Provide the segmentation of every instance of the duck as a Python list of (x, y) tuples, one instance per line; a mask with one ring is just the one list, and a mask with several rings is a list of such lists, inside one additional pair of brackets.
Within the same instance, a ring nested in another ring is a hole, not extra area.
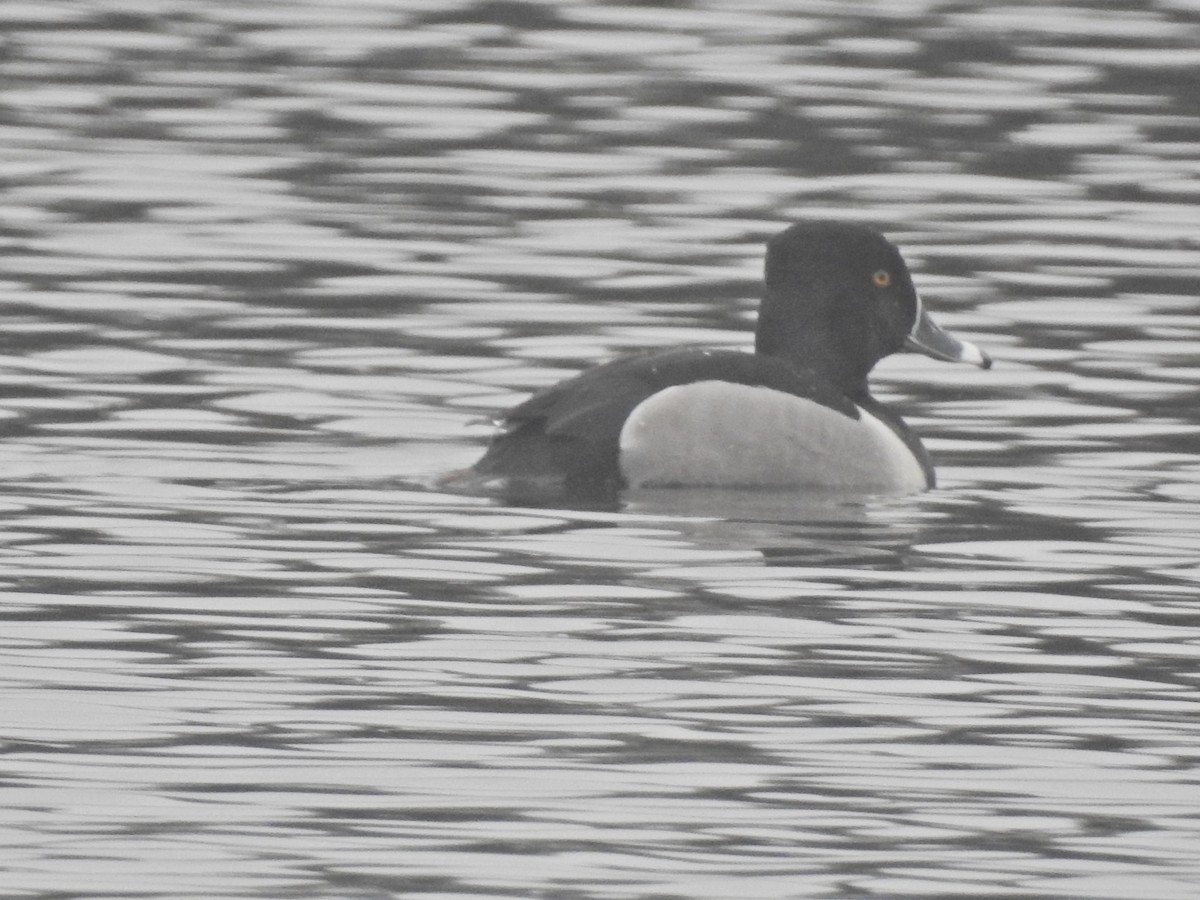
[(680, 487), (819, 490), (870, 494), (914, 493), (936, 487), (935, 466), (920, 439), (896, 413), (870, 395), (868, 376), (879, 360), (901, 351), (916, 351), (934, 359), (991, 368), (991, 358), (975, 344), (957, 338), (935, 324), (924, 307), (900, 251), (878, 229), (853, 221), (807, 220), (794, 223), (766, 242), (765, 289), (758, 313), (752, 352), (696, 347), (658, 350), (617, 358), (540, 391), (492, 420), (498, 428), (481, 458), (466, 472), (477, 487), (517, 492), (528, 489), (577, 497), (611, 497), (627, 489)]

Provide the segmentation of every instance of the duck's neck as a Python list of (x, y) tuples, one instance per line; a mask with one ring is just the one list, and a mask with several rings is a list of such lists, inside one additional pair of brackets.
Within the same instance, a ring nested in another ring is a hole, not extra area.
[(755, 353), (782, 360), (798, 371), (812, 374), (816, 379), (833, 383), (847, 396), (856, 400), (869, 398), (867, 377), (871, 367), (864, 367), (857, 352), (861, 349), (856, 346), (857, 336), (842, 329), (806, 327), (806, 323), (772, 316), (769, 306), (764, 305), (756, 330)]

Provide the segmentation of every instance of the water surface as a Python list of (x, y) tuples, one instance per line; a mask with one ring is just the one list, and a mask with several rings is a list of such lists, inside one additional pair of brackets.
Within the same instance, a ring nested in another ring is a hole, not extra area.
[[(0, 867), (12, 898), (900, 898), (1194, 898), (1199, 883), (1200, 423), (1198, 17), (1194, 2), (1023, 4), (684, 2), (133, 3), (6, 4), (0, 75), (0, 418), (0, 618)], [(820, 215), (877, 224), (901, 246), (936, 317), (998, 358), (989, 373), (901, 356), (878, 368), (876, 391), (922, 433), (938, 463), (941, 489), (911, 498), (861, 498), (727, 491), (633, 491), (614, 510), (520, 507), (436, 490), (435, 475), (474, 460), (489, 432), (480, 419), (585, 366), (629, 350), (679, 344), (748, 347), (765, 239), (796, 217)]]

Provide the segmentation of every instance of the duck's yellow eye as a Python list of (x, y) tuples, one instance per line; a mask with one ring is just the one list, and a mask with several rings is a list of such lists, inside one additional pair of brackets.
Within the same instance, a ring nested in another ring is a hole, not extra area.
[(872, 276), (872, 280), (875, 285), (881, 287), (886, 287), (890, 285), (892, 279), (890, 273), (886, 270), (881, 269), (874, 272)]

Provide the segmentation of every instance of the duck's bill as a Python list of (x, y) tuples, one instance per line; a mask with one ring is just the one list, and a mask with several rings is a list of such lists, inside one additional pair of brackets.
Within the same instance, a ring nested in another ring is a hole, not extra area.
[(905, 341), (906, 349), (921, 353), (938, 360), (968, 363), (984, 369), (990, 368), (992, 364), (991, 358), (975, 344), (957, 339), (937, 326), (922, 309), (913, 329)]

